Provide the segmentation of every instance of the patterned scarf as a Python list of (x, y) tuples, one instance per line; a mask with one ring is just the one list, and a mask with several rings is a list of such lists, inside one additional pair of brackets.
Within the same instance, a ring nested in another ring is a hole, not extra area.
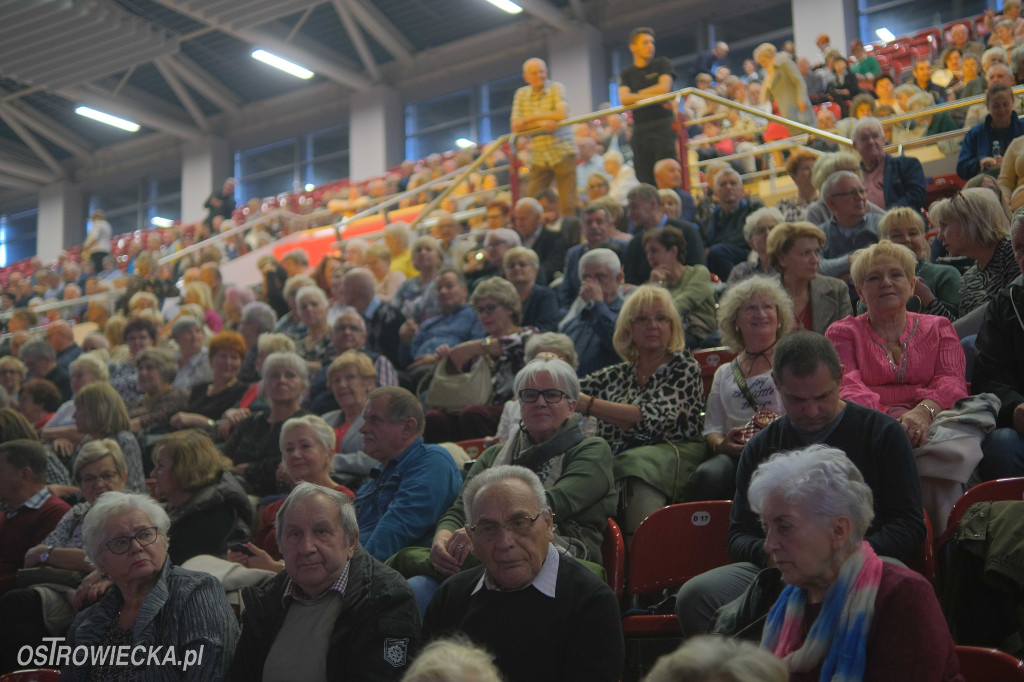
[(761, 645), (785, 661), (792, 672), (807, 672), (821, 665), (821, 682), (860, 682), (864, 677), (867, 642), (882, 571), (882, 563), (867, 542), (862, 542), (860, 546), (844, 563), (836, 580), (826, 594), (821, 611), (807, 635), (802, 642), (806, 590), (790, 585), (785, 588), (768, 615)]

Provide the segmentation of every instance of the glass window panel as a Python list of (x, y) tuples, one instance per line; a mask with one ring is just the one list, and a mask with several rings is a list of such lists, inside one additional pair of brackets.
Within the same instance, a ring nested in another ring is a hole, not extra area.
[(313, 157), (317, 158), (332, 154), (349, 149), (349, 127), (346, 125), (312, 134), (312, 141)]
[(450, 122), (454, 120), (469, 117), (472, 113), (472, 90), (464, 90), (431, 100), (421, 102), (416, 105), (416, 122), (417, 130), (421, 130)]
[(156, 197), (162, 197), (174, 194), (180, 195), (181, 191), (181, 175), (176, 175), (170, 177), (158, 178), (153, 181)]
[(490, 139), (486, 140), (481, 140), (481, 142), (488, 142), (503, 135), (510, 133), (510, 121), (507, 115), (496, 114), (490, 117)]
[(113, 236), (135, 231), (141, 227), (139, 223), (138, 209), (137, 206), (130, 210), (113, 214), (107, 212), (106, 217), (107, 221), (111, 224)]
[(122, 208), (130, 206), (137, 205), (139, 201), (139, 184), (134, 184), (107, 192), (99, 193), (90, 198), (90, 206), (104, 210), (106, 212), (115, 211)]
[(432, 153), (442, 153), (456, 148), (455, 140), (461, 137), (472, 138), (470, 122), (465, 122), (448, 128), (415, 136), (417, 155), (421, 158)]
[(489, 110), (493, 112), (502, 108), (506, 108), (510, 111), (515, 91), (520, 87), (525, 85), (520, 76), (499, 80), (489, 84), (488, 100)]
[(173, 220), (179, 220), (181, 216), (180, 206), (181, 208), (180, 197), (177, 198), (161, 200), (151, 205), (147, 211), (147, 217), (151, 218), (157, 216)]
[(241, 156), (241, 162), (242, 174), (247, 176), (264, 171), (280, 168), (284, 166), (293, 165), (296, 161), (296, 138), (281, 143), (243, 152)]
[(347, 154), (326, 159), (318, 159), (311, 166), (311, 170), (306, 176), (312, 184), (319, 186), (331, 182), (343, 179), (349, 177), (349, 156)]
[(291, 167), (287, 169), (258, 178), (243, 179), (243, 190), (239, 195), (247, 197), (267, 198), (281, 193), (293, 191), (294, 187), (294, 171)]
[(912, 3), (874, 13), (862, 15), (862, 25), (864, 32), (862, 38), (866, 43), (880, 40), (874, 31), (880, 28), (888, 28), (896, 37), (936, 25), (941, 26), (956, 19), (975, 16), (983, 12), (987, 6), (984, 0), (965, 0), (955, 3), (947, 1), (943, 2), (921, 3)]

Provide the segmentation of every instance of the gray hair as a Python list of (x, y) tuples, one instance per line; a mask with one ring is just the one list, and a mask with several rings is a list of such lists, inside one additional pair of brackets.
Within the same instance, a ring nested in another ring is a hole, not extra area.
[(90, 441), (82, 446), (74, 462), (72, 476), (74, 482), (80, 482), (80, 472), (83, 467), (109, 456), (113, 461), (116, 472), (123, 477), (127, 476), (126, 461), (122, 450), (116, 440), (107, 438)]
[(152, 363), (157, 370), (163, 382), (169, 385), (173, 383), (179, 370), (177, 362), (174, 356), (169, 350), (162, 348), (155, 348), (149, 347), (144, 349), (137, 354), (133, 360), (136, 369), (145, 363)]
[(514, 230), (510, 228), (498, 228), (487, 232), (485, 239), (485, 245), (491, 245), (496, 242), (505, 244), (511, 247), (516, 246), (522, 246), (522, 241), (521, 236)]
[(306, 275), (295, 275), (287, 279), (282, 291), (283, 296), (287, 299), (297, 293), (301, 289), (308, 286), (316, 286), (315, 281), (310, 277)]
[(367, 407), (370, 402), (379, 398), (384, 398), (388, 401), (384, 413), (390, 423), (401, 423), (409, 419), (415, 420), (417, 427), (418, 435), (422, 435), (425, 425), (425, 419), (422, 405), (414, 394), (403, 388), (391, 386), (375, 388), (367, 396)]
[(92, 351), (84, 353), (70, 363), (69, 367), (70, 373), (80, 369), (86, 369), (96, 376), (98, 380), (105, 381), (109, 380), (109, 367), (107, 362), (103, 358), (99, 356), (99, 351)]
[(165, 548), (169, 546), (168, 533), (170, 526), (170, 517), (160, 504), (146, 494), (110, 491), (101, 495), (90, 509), (82, 525), (83, 548), (89, 561), (101, 571), (105, 572), (104, 566), (100, 563), (99, 558), (104, 548), (104, 530), (107, 524), (113, 517), (137, 511), (146, 515), (151, 523), (157, 527), (160, 537), (164, 540)]
[(911, 111), (929, 108), (935, 106), (935, 102), (930, 94), (922, 91), (910, 97), (907, 104)]
[(435, 640), (425, 647), (411, 664), (402, 678), (402, 682), (448, 682), (452, 680), (472, 680), (476, 682), (502, 682), (503, 678), (494, 663), (494, 656), (462, 636)]
[(316, 496), (323, 496), (335, 504), (338, 511), (339, 522), (342, 527), (348, 541), (352, 541), (358, 537), (359, 528), (354, 507), (350, 498), (344, 493), (308, 482), (300, 482), (291, 491), (278, 510), (275, 520), (275, 531), (282, 544), (284, 539), (284, 525), (286, 516), (291, 506), (301, 503)]
[(274, 353), (293, 353), (297, 350), (294, 340), (285, 334), (264, 332), (259, 335), (257, 343), (257, 352)]
[(560, 390), (564, 391), (570, 401), (574, 402), (578, 400), (580, 389), (580, 383), (575, 371), (569, 364), (560, 359), (547, 357), (549, 358), (536, 358), (527, 363), (515, 376), (513, 389), (516, 397), (523, 388), (539, 374), (546, 373), (552, 378)]
[(524, 346), (524, 356), (527, 363), (534, 359), (538, 354), (545, 351), (558, 353), (564, 357), (566, 362), (575, 369), (578, 368), (578, 355), (574, 344), (571, 338), (564, 334), (555, 332), (543, 332), (541, 333), (533, 334), (528, 337)]
[(792, 300), (781, 284), (779, 278), (774, 276), (754, 276), (733, 285), (726, 290), (719, 305), (717, 317), (723, 343), (737, 352), (746, 350), (746, 344), (736, 324), (739, 313), (743, 305), (756, 295), (760, 295), (772, 301), (776, 307), (777, 320), (779, 324), (776, 333), (776, 340), (781, 339), (792, 331), (794, 324), (794, 316)]
[(514, 286), (507, 280), (501, 277), (491, 277), (480, 282), (475, 289), (470, 299), (471, 304), (475, 306), (482, 298), (492, 298), (511, 311), (513, 322), (519, 325), (522, 314), (522, 302)]
[(247, 324), (251, 323), (256, 325), (259, 332), (269, 332), (276, 326), (277, 320), (277, 316), (272, 307), (265, 303), (260, 301), (254, 301), (244, 305), (241, 311), (240, 320), (240, 324)]
[(528, 206), (535, 215), (539, 216), (543, 214), (543, 208), (539, 201), (532, 197), (524, 197), (516, 201), (515, 208), (522, 206)]
[(788, 504), (802, 507), (820, 523), (827, 524), (840, 515), (851, 519), (852, 529), (848, 547), (852, 549), (862, 541), (874, 517), (872, 489), (864, 482), (863, 475), (842, 450), (823, 444), (814, 444), (794, 451), (776, 453), (758, 467), (752, 476), (748, 491), (748, 498), (752, 510), (761, 515), (769, 495), (779, 493)]
[(326, 295), (320, 287), (314, 285), (312, 286), (305, 286), (298, 290), (296, 297), (296, 305), (306, 298), (314, 298), (318, 301), (324, 309), (328, 308), (330, 304)]
[(309, 258), (307, 252), (303, 249), (297, 248), (289, 251), (282, 256), (281, 260), (283, 261), (290, 260), (304, 267), (309, 267)]
[(981, 60), (982, 70), (987, 74), (989, 68), (996, 64), (1001, 64), (1006, 65), (1009, 61), (1007, 52), (1003, 46), (996, 46), (985, 50), (982, 55)]
[(372, 272), (365, 268), (354, 268), (346, 273), (344, 277), (344, 286), (352, 288), (352, 293), (364, 297), (372, 299), (375, 295), (376, 279)]
[(191, 316), (185, 315), (178, 318), (174, 323), (171, 330), (171, 337), (176, 339), (179, 334), (188, 330), (195, 328), (202, 328), (202, 324), (195, 318)]
[(290, 369), (298, 375), (304, 387), (308, 389), (309, 381), (308, 366), (303, 358), (294, 352), (272, 352), (264, 361), (262, 368), (261, 374), (264, 385), (270, 373), (277, 368), (285, 368)]
[(386, 236), (392, 236), (400, 241), (404, 249), (408, 248), (411, 240), (411, 234), (408, 223), (399, 221), (390, 223), (386, 225), (383, 231)]
[(279, 445), (283, 457), (285, 442), (291, 432), (298, 428), (306, 428), (310, 430), (315, 438), (328, 454), (328, 462), (332, 461), (329, 456), (335, 452), (336, 438), (334, 431), (319, 415), (305, 415), (298, 417), (293, 417), (285, 421), (281, 429)]
[(581, 280), (582, 280), (586, 266), (591, 265), (596, 265), (605, 267), (610, 271), (612, 275), (617, 275), (621, 270), (621, 262), (618, 255), (612, 250), (607, 248), (598, 248), (587, 251), (580, 259), (578, 266), (578, 274)]
[(759, 223), (767, 219), (774, 221), (773, 226), (785, 222), (785, 218), (779, 209), (775, 207), (762, 207), (749, 214), (745, 220), (743, 227), (743, 234), (744, 238), (748, 243), (753, 237), (753, 232)]
[(752, 642), (715, 635), (702, 635), (689, 639), (675, 651), (661, 657), (646, 678), (646, 682), (676, 682), (680, 680), (738, 682), (788, 682), (789, 672), (785, 662)]
[(509, 261), (515, 258), (523, 258), (535, 268), (539, 268), (540, 261), (536, 252), (532, 249), (520, 246), (516, 246), (507, 250), (503, 257), (502, 267), (507, 269)]
[(884, 129), (881, 122), (878, 118), (871, 116), (868, 116), (858, 119), (852, 130), (852, 139), (856, 141), (861, 132), (870, 128), (877, 131), (881, 134), (884, 134)]
[(852, 171), (860, 176), (860, 160), (854, 153), (846, 151), (822, 154), (816, 160), (812, 169), (812, 183), (819, 191), (827, 178), (839, 169)]
[(466, 527), (475, 525), (474, 511), (473, 504), (478, 495), (482, 494), (489, 485), (512, 480), (518, 480), (525, 484), (530, 490), (537, 507), (542, 510), (548, 507), (547, 501), (543, 486), (536, 473), (522, 466), (508, 465), (503, 465), (490, 468), (475, 476), (466, 483), (463, 493), (463, 499), (466, 518)]
[(345, 324), (347, 319), (351, 318), (357, 321), (361, 332), (366, 333), (367, 331), (365, 319), (357, 312), (353, 310), (344, 310), (336, 318), (331, 330), (336, 330), (340, 324)]
[(861, 178), (855, 173), (849, 171), (841, 170), (833, 173), (826, 179), (821, 188), (821, 196), (827, 201), (831, 196), (833, 191), (839, 183), (845, 180), (855, 180), (860, 183)]
[(715, 175), (714, 180), (713, 189), (717, 190), (717, 189), (723, 178), (730, 176), (734, 176), (742, 185), (742, 176), (735, 169), (730, 166), (722, 169)]
[(40, 339), (34, 339), (25, 343), (21, 348), (19, 354), (19, 358), (24, 361), (29, 358), (43, 358), (55, 361), (56, 357), (56, 353), (52, 347), (44, 340)]

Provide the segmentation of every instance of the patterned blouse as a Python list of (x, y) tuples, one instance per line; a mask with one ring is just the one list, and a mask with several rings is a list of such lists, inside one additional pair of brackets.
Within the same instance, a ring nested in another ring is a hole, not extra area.
[(971, 266), (962, 276), (960, 284), (960, 300), (959, 315), (963, 316), (994, 298), (998, 291), (1008, 286), (1017, 276), (1021, 275), (1021, 271), (1015, 259), (1009, 237), (1004, 237), (997, 245), (992, 257), (984, 269), (980, 270), (977, 265)]
[(596, 435), (608, 441), (615, 453), (636, 445), (628, 442), (638, 435), (648, 438), (650, 443), (700, 440), (703, 424), (701, 413), (704, 404), (702, 379), (699, 365), (689, 350), (679, 350), (648, 379), (646, 386), (641, 387), (635, 366), (625, 362), (601, 369), (581, 379), (581, 391), (598, 399), (636, 405), (642, 413), (641, 421), (628, 433), (606, 422), (597, 421)]
[(332, 334), (328, 330), (311, 348), (307, 348), (304, 340), (297, 343), (297, 350), (299, 355), (308, 362), (315, 362), (325, 367), (329, 365), (337, 356), (338, 352), (332, 341)]
[(75, 505), (63, 516), (54, 529), (42, 542), (43, 545), (66, 548), (83, 548), (83, 522), (86, 514), (91, 507), (91, 502), (82, 502)]

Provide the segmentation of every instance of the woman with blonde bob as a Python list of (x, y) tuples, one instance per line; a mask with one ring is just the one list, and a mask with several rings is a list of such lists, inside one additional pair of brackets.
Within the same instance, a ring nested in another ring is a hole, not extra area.
[(323, 421), (333, 429), (337, 446), (332, 446), (334, 474), (353, 489), (357, 489), (363, 480), (378, 462), (363, 452), (363, 437), (360, 431), (363, 423), (363, 415), (368, 393), (377, 387), (378, 375), (372, 360), (366, 355), (352, 349), (337, 356), (327, 370), (327, 385), (341, 409), (323, 414)]
[(704, 457), (706, 448), (700, 437), (703, 390), (699, 365), (685, 346), (680, 316), (670, 294), (659, 286), (642, 285), (628, 298), (619, 314), (612, 342), (623, 362), (597, 371), (581, 379), (581, 390), (576, 408), (579, 413), (594, 420), (586, 429), (607, 440), (614, 454), (614, 480), (625, 483), (624, 517), (626, 534), (631, 535), (643, 519), (656, 509), (684, 498), (693, 472)]
[(856, 466), (842, 451), (821, 444), (774, 455), (755, 470), (748, 489), (750, 508), (759, 515), (766, 531), (764, 547), (787, 584), (768, 615), (760, 645), (784, 661), (794, 682), (817, 680), (913, 680), (923, 682), (960, 682), (954, 644), (931, 585), (919, 574), (897, 563), (883, 561), (864, 538), (874, 516), (874, 495)]
[(794, 317), (797, 329), (806, 329), (822, 334), (835, 321), (853, 313), (848, 286), (841, 280), (819, 274), (820, 252), (826, 241), (826, 236), (822, 230), (808, 222), (780, 223), (768, 234), (767, 251), (772, 266), (780, 275), (781, 283), (793, 302)]
[[(712, 457), (698, 467), (692, 479), (690, 500), (730, 499), (734, 493), (737, 462), (750, 434), (744, 434), (744, 428), (764, 407), (780, 417), (784, 412), (784, 407), (772, 376), (772, 359), (777, 342), (793, 330), (792, 302), (776, 278), (760, 276), (746, 280), (728, 289), (719, 304), (718, 318), (723, 342), (738, 355), (733, 361), (722, 365), (716, 371), (706, 401), (703, 435)], [(772, 418), (766, 411), (763, 415), (767, 420)]]
[[(908, 207), (895, 207), (887, 212), (878, 225), (880, 237), (906, 247), (912, 251), (917, 258), (913, 294), (908, 303), (908, 311), (942, 316), (952, 320), (956, 318), (960, 301), (959, 294), (960, 274), (953, 266), (929, 263), (930, 248), (925, 233), (925, 224), (920, 212)], [(863, 312), (865, 306), (861, 305), (859, 311)]]
[(140, 447), (138, 441), (130, 429), (130, 421), (127, 409), (119, 394), (108, 384), (97, 382), (83, 387), (74, 397), (76, 426), (79, 432), (86, 435), (71, 456), (72, 468), (78, 455), (89, 442), (109, 438), (117, 442), (124, 456), (127, 469), (126, 489), (132, 492), (146, 492), (146, 487)]
[(959, 289), (960, 303), (957, 314), (959, 318), (984, 305), (1022, 273), (1015, 259), (1009, 236), (1009, 223), (1000, 203), (989, 189), (979, 187), (962, 190), (952, 197), (934, 202), (929, 209), (930, 219), (939, 229), (939, 238), (951, 255), (971, 258), (976, 262), (962, 276)]
[[(914, 449), (928, 444), (929, 427), (940, 413), (968, 394), (965, 379), (966, 363), (964, 353), (951, 322), (944, 317), (907, 312), (907, 302), (913, 290), (916, 256), (905, 247), (886, 240), (853, 253), (851, 276), (867, 312), (856, 317), (849, 316), (833, 324), (825, 334), (834, 344), (844, 368), (839, 393), (843, 399), (883, 412), (900, 421)], [(941, 530), (952, 504), (961, 493), (960, 485), (967, 481), (981, 456), (979, 436), (976, 448), (953, 455), (945, 449), (946, 461), (937, 460), (928, 450), (915, 453), (922, 480), (922, 499), (934, 525)]]

